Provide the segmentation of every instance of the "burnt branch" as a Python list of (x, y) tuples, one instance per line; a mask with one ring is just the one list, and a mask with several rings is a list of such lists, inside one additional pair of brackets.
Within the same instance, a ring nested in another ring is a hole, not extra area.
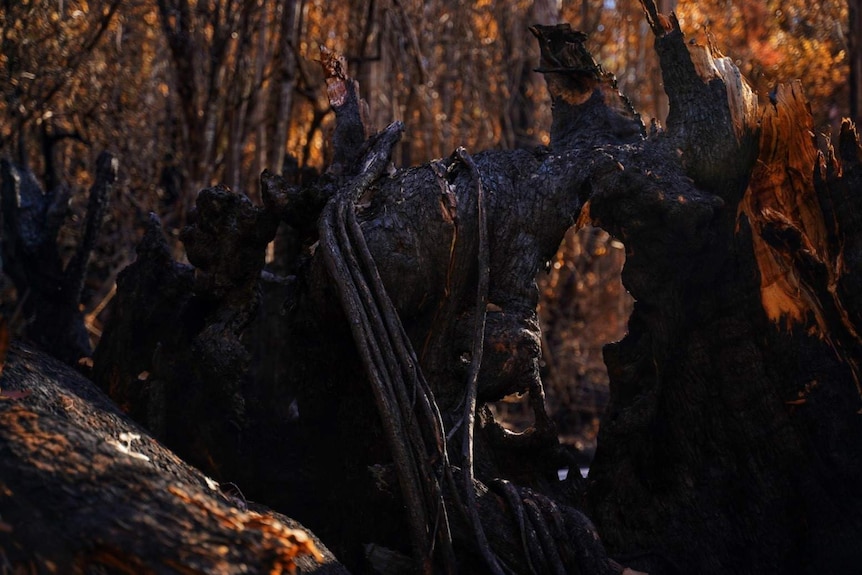
[(489, 547), (484, 529), (476, 508), (474, 486), (474, 433), (476, 417), (478, 385), (478, 378), (483, 356), (489, 284), (489, 275), (490, 259), (488, 241), (488, 228), (485, 197), (478, 169), (472, 158), (462, 147), (456, 151), (457, 159), (466, 166), (475, 184), (476, 207), (477, 219), (476, 226), (478, 230), (477, 263), (478, 276), (475, 307), (473, 340), (471, 350), (467, 386), (464, 400), (462, 455), (461, 459), (467, 508), (479, 549), (490, 571), (496, 575), (502, 573), (498, 560)]
[(668, 96), (669, 110), (667, 121), (668, 135), (674, 144), (683, 152), (682, 161), (688, 175), (701, 187), (719, 195), (730, 202), (739, 201), (757, 154), (757, 139), (758, 105), (757, 98), (733, 62), (710, 47), (686, 42), (675, 14), (665, 15), (658, 12), (653, 0), (642, 0), (647, 19), (656, 37), (655, 48), (659, 57), (665, 90)]
[(104, 152), (98, 157), (94, 184), (91, 189), (82, 240), (74, 257), (64, 269), (57, 242), (57, 235), (66, 215), (70, 191), (63, 185), (44, 192), (31, 171), (4, 160), (0, 161), (0, 177), (2, 181), (3, 233), (3, 253), (4, 271), (10, 275), (18, 291), (24, 318), (24, 335), (68, 363), (74, 363), (92, 353), (82, 314), (79, 307), (90, 255), (97, 242), (113, 184), (117, 179), (118, 162), (110, 153)]
[(108, 204), (113, 186), (117, 178), (118, 160), (107, 152), (102, 152), (99, 156), (96, 163), (95, 180), (90, 190), (82, 238), (75, 255), (65, 269), (66, 283), (65, 290), (73, 305), (79, 304), (86, 277), (86, 271), (92, 252), (96, 245), (104, 218), (107, 212)]

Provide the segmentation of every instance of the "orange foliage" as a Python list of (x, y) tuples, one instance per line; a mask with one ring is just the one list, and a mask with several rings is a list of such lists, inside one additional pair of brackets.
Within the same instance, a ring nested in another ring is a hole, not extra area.
[[(526, 28), (536, 20), (565, 19), (591, 35), (591, 48), (606, 68), (618, 75), (620, 87), (648, 117), (664, 117), (660, 75), (640, 3), (634, 0), (564, 2), (559, 13), (554, 2), (520, 0), (503, 4), (481, 0), (461, 5), (413, 0), (353, 0), (343, 3), (308, 0), (298, 2), (299, 16), (290, 45), (295, 52), (297, 69), (286, 151), (313, 166), (325, 165), (325, 126), (331, 122), (316, 60), (321, 45), (345, 54), (369, 104), (373, 126), (379, 129), (396, 118), (407, 122), (407, 140), (400, 150), (409, 164), (448, 154), (460, 144), (476, 150), (516, 144), (519, 130), (536, 142), (547, 141), (548, 114), (545, 92), (534, 74), (535, 48)], [(97, 39), (100, 21), (117, 0), (69, 0), (62, 2), (23, 2), (3, 18), (0, 71), (7, 85), (0, 107), (0, 141), (6, 154), (12, 153), (19, 133), (33, 138), (35, 127), (45, 120), (62, 130), (82, 129), (94, 150), (105, 146), (122, 148), (124, 165), (135, 164), (131, 184), (142, 209), (152, 209), (164, 156), (182, 128), (156, 0), (124, 1)], [(847, 67), (842, 27), (847, 19), (846, 2), (823, 2), (671, 1), (689, 36), (708, 31), (716, 45), (733, 58), (760, 95), (765, 96), (777, 82), (801, 78), (821, 129), (833, 105), (842, 111)], [(252, 106), (262, 106), (275, 85), (271, 42), (285, 3), (257, 3), (235, 18), (235, 32), (248, 35), (249, 48), (239, 49), (240, 37), (228, 35), (230, 45), (225, 70), (234, 68), (231, 58), (246, 59), (248, 74), (263, 56), (260, 82), (238, 77)], [(241, 167), (243, 188), (254, 191), (257, 170), (265, 167), (255, 157), (267, 143), (252, 137), (260, 122), (272, 122), (262, 107), (249, 114), (245, 125), (221, 126), (213, 167), (215, 180), (224, 180), (225, 144), (240, 137), (245, 143)], [(195, 41), (213, 41), (216, 32), (213, 22), (202, 22)], [(516, 116), (526, 108), (539, 111), (528, 125), (520, 125)], [(83, 148), (72, 141), (62, 147), (65, 156), (80, 156)], [(67, 176), (87, 178), (67, 160)], [(200, 5), (235, 5), (231, 0), (210, 0)], [(87, 53), (78, 49), (97, 38)], [(240, 27), (241, 15), (248, 16), (247, 28)]]
[[(835, 0), (820, 2), (786, 1), (768, 0), (764, 2), (727, 2), (686, 0), (680, 2), (677, 11), (684, 31), (691, 36), (707, 33), (723, 52), (731, 57), (760, 96), (764, 97), (773, 90), (778, 83), (801, 80), (806, 96), (812, 104), (817, 128), (829, 132), (830, 111), (834, 107), (841, 110), (847, 97), (844, 93), (848, 71), (845, 36), (842, 30), (848, 19), (846, 2)], [(837, 121), (837, 115), (833, 112), (831, 120)]]

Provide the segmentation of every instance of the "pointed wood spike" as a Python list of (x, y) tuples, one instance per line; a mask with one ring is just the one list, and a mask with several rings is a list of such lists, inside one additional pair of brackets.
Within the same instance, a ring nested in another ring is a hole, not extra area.
[[(711, 47), (691, 42), (687, 42), (675, 15), (666, 16), (659, 14), (653, 0), (642, 0), (646, 18), (656, 37), (655, 48), (659, 57), (664, 87), (668, 97), (669, 111), (666, 123), (669, 135), (676, 140), (676, 145), (686, 152), (683, 160), (687, 173), (698, 185), (708, 189), (735, 205), (740, 200), (740, 182), (748, 173), (755, 158), (758, 111), (757, 98), (733, 62)], [(734, 166), (733, 171), (725, 168), (730, 165)]]

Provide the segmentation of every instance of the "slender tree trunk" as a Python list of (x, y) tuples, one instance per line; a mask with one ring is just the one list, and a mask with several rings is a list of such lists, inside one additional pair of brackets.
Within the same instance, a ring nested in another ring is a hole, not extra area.
[[(666, 122), (669, 110), (668, 97), (665, 91), (662, 80), (662, 76), (659, 72), (652, 75), (652, 85), (653, 105), (655, 112), (655, 117), (662, 125)], [(660, 13), (668, 15), (672, 13), (676, 7), (676, 0), (658, 0), (657, 6)]]
[(862, 121), (862, 3), (858, 0), (848, 0), (849, 24), (847, 36), (850, 68), (849, 86), (850, 96), (850, 116), (857, 125)]
[[(271, 85), (264, 88), (263, 78), (266, 65), (271, 59), (269, 44), (273, 36), (279, 37), (269, 26), (263, 25), (259, 34), (256, 49), (254, 80), (254, 85), (259, 87), (255, 92), (256, 100), (254, 110), (255, 140), (254, 138), (255, 153), (252, 170), (254, 174), (259, 174), (267, 168), (268, 152), (268, 133), (266, 119), (269, 99), (273, 89)], [(270, 22), (270, 14), (265, 11), (264, 22)]]
[(295, 48), (298, 37), (298, 24), (304, 0), (285, 0), (281, 6), (281, 15), (275, 59), (277, 63), (277, 79), (273, 93), (272, 119), (274, 123), (274, 127), (267, 164), (268, 169), (281, 174), (291, 115), (293, 95), (296, 79), (296, 63)]

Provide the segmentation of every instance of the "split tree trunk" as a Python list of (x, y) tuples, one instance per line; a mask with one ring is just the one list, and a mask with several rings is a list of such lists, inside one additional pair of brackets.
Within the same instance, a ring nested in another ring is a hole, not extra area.
[(649, 141), (681, 151), (680, 163), (693, 184), (676, 185), (638, 166), (626, 166), (619, 176), (653, 181), (647, 190), (592, 194), (590, 215), (626, 243), (628, 254), (623, 281), (637, 301), (626, 338), (605, 348), (605, 357), (611, 379), (611, 400), (602, 427), (586, 493), (589, 511), (610, 549), (625, 556), (641, 555), (649, 570), (708, 573), (850, 573), (859, 567), (862, 527), (860, 379), (860, 244), (862, 204), (859, 140), (851, 123), (844, 123), (835, 157), (831, 148), (825, 156), (815, 149), (809, 113), (798, 83), (780, 87), (762, 112), (746, 104), (731, 63), (698, 46), (687, 45), (675, 19), (651, 15), (670, 103), (667, 133)]

